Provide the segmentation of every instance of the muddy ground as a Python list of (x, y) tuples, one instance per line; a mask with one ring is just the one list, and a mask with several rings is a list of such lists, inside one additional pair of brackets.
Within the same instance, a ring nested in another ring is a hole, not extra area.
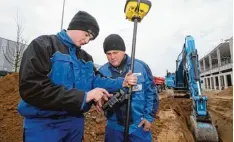
[[(194, 139), (188, 127), (188, 119), (192, 109), (191, 108), (192, 102), (190, 99), (178, 98), (167, 97), (167, 93), (165, 91), (160, 94), (160, 106), (159, 111), (155, 120), (153, 123), (152, 131), (154, 142), (193, 142)], [(19, 100), (18, 85), (18, 74), (12, 74), (0, 79), (0, 142), (22, 142), (22, 123), (23, 119), (16, 110), (17, 105)], [(232, 127), (233, 123), (233, 91), (232, 86), (220, 92), (214, 91), (203, 92), (208, 96), (208, 108), (219, 134), (220, 142), (233, 142), (233, 131)], [(104, 132), (105, 124), (106, 120), (102, 113), (98, 114), (93, 107), (89, 112), (85, 114), (86, 118), (85, 137), (85, 142), (103, 142), (104, 136)]]

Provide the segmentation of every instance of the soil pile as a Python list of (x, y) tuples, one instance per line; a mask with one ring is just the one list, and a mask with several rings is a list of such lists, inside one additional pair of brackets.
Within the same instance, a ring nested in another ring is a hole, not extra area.
[(23, 137), (22, 130), (23, 132), (22, 123), (23, 119), (18, 113), (16, 108), (20, 99), (19, 93), (18, 90), (18, 75), (17, 73), (13, 73), (5, 76), (6, 77), (0, 78), (0, 141), (3, 142), (18, 142), (22, 141), (22, 135)]

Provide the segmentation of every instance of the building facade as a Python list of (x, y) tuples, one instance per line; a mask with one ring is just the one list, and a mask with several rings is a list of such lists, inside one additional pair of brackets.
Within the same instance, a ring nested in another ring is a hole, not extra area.
[(229, 86), (233, 86), (233, 36), (229, 39), (225, 40), (225, 42), (221, 43), (208, 54), (204, 57), (199, 60), (200, 69), (201, 72), (202, 88), (206, 90), (206, 89), (210, 90), (221, 90), (226, 88)]
[(12, 71), (14, 71), (14, 64), (16, 52), (16, 48), (18, 47), (20, 48), (25, 47), (24, 49), (28, 48), (27, 47), (27, 45), (20, 43), (17, 44), (17, 42), (3, 38), (0, 37), (0, 71), (14, 72)]

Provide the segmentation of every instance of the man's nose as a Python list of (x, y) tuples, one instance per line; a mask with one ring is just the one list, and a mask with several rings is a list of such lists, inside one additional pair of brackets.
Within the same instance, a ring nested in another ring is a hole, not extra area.
[(111, 59), (114, 60), (115, 58), (115, 56), (113, 55), (111, 55)]

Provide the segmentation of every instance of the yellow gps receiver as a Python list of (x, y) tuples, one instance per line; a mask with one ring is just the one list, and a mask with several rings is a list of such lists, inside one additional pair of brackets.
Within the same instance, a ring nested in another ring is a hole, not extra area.
[(140, 22), (149, 11), (151, 7), (151, 2), (148, 0), (127, 0), (126, 2), (124, 12), (125, 10), (126, 19), (131, 20), (129, 21), (134, 21), (136, 19)]

